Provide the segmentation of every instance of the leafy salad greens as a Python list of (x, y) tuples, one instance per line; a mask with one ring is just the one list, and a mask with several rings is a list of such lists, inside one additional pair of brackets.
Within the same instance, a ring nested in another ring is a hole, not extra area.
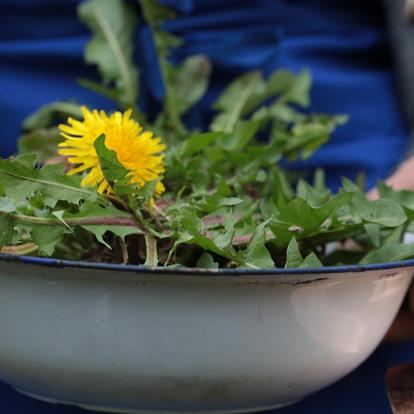
[[(327, 142), (335, 128), (346, 122), (346, 116), (310, 115), (303, 109), (309, 106), (310, 75), (306, 69), (297, 74), (280, 69), (265, 79), (259, 71), (248, 73), (234, 80), (214, 103), (215, 116), (207, 130), (190, 130), (186, 126), (182, 118), (204, 95), (208, 87), (211, 64), (205, 56), (190, 56), (176, 67), (169, 62), (170, 52), (181, 44), (181, 40), (163, 29), (163, 22), (174, 17), (172, 11), (153, 0), (140, 0), (134, 7), (121, 0), (88, 0), (79, 5), (79, 17), (90, 29), (92, 36), (85, 50), (85, 63), (97, 66), (101, 81), (79, 79), (81, 85), (111, 99), (121, 111), (111, 115), (81, 107), (73, 102), (55, 102), (43, 107), (24, 121), (18, 156), (0, 160), (0, 248), (3, 253), (36, 255), (78, 260), (141, 264), (148, 266), (223, 268), (315, 267), (331, 265), (395, 261), (414, 257), (414, 246), (402, 242), (414, 219), (414, 193), (394, 190), (382, 183), (377, 184), (381, 199), (370, 201), (365, 198), (363, 185), (344, 178), (342, 188), (334, 195), (326, 186), (323, 170), (316, 171), (312, 180), (299, 179), (281, 165), (281, 160), (307, 159), (322, 145)], [(140, 73), (133, 59), (135, 30), (142, 20), (148, 25), (157, 54), (164, 90), (164, 103), (155, 119), (150, 119), (138, 108)], [(344, 241), (354, 240), (354, 249), (345, 248)], [(68, 125), (56, 125), (66, 121)]]

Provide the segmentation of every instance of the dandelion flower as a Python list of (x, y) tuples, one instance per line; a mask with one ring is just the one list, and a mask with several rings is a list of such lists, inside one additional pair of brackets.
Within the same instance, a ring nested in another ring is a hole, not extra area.
[[(105, 145), (109, 150), (114, 150), (121, 165), (130, 172), (130, 183), (142, 187), (145, 183), (159, 179), (165, 170), (163, 152), (167, 146), (162, 143), (160, 138), (154, 137), (152, 132), (143, 130), (139, 123), (131, 118), (131, 109), (123, 113), (117, 111), (109, 116), (103, 111), (91, 110), (82, 105), (83, 122), (68, 117), (67, 124), (59, 125), (60, 133), (66, 140), (59, 144), (59, 154), (68, 157), (68, 161), (75, 166), (68, 174), (86, 173), (80, 184), (86, 187), (97, 187), (98, 192), (102, 194), (110, 192), (110, 187), (102, 172), (94, 145), (95, 140), (105, 133)], [(158, 195), (165, 191), (164, 185), (158, 181), (155, 191)]]

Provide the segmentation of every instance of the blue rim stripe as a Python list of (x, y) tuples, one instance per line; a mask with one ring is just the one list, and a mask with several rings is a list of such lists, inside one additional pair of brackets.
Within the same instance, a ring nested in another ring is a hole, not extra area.
[(317, 268), (307, 268), (303, 269), (297, 268), (284, 269), (278, 268), (254, 269), (208, 269), (186, 268), (181, 269), (163, 268), (150, 268), (139, 265), (128, 265), (104, 263), (78, 261), (62, 260), (50, 258), (44, 258), (29, 256), (20, 256), (4, 254), (0, 253), (0, 262), (14, 262), (38, 265), (56, 268), (75, 268), (124, 271), (143, 274), (203, 275), (220, 276), (246, 276), (250, 275), (259, 276), (305, 275), (359, 272), (363, 272), (379, 270), (387, 270), (410, 267), (414, 267), (414, 259), (402, 261), (385, 263), (362, 265), (332, 266)]

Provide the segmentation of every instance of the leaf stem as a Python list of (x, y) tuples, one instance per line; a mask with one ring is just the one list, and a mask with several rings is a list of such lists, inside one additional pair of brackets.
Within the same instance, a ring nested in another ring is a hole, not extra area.
[(129, 103), (131, 107), (135, 107), (135, 98), (136, 100), (135, 92), (134, 83), (125, 57), (121, 46), (118, 41), (114, 35), (108, 22), (103, 14), (102, 14), (97, 5), (93, 4), (93, 10), (96, 16), (97, 22), (101, 29), (104, 36), (107, 40), (114, 54), (115, 58), (120, 70), (123, 79), (125, 83), (125, 93), (127, 94)]
[(152, 267), (156, 267), (158, 264), (157, 241), (154, 238), (149, 235), (145, 235), (146, 253), (146, 260), (144, 264), (146, 266)]
[[(174, 95), (174, 91), (168, 80), (168, 67), (169, 63), (164, 53), (160, 53), (157, 49), (157, 57), (165, 93), (165, 111), (170, 119), (171, 125), (177, 132), (183, 131), (185, 129), (180, 119), (177, 109), (176, 100)], [(157, 23), (153, 18), (151, 8), (154, 8), (153, 0), (138, 0), (145, 20), (150, 30), (156, 50), (159, 36), (159, 28)]]
[[(131, 227), (135, 227), (142, 228), (135, 218), (131, 217), (107, 216), (91, 216), (93, 217), (81, 218), (75, 218), (77, 217), (69, 218), (64, 218), (65, 223), (69, 225), (113, 225)], [(0, 212), (0, 216), (2, 215), (6, 215), (10, 217), (16, 221), (21, 222), (33, 224), (46, 225), (56, 225), (63, 226), (64, 224), (61, 220), (57, 219), (31, 216), (19, 214), (11, 214)]]
[(21, 255), (25, 255), (31, 253), (32, 253), (38, 250), (38, 246), (36, 244), (32, 243), (28, 242), (30, 243), (24, 243), (20, 245), (9, 245), (5, 246), (1, 249), (0, 250), (1, 253), (12, 254)]

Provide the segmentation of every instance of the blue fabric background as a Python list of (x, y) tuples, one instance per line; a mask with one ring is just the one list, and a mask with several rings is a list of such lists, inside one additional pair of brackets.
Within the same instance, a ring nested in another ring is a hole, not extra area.
[[(184, 39), (186, 43), (171, 56), (175, 62), (193, 53), (205, 53), (213, 61), (212, 88), (202, 101), (185, 119), (191, 126), (207, 125), (212, 114), (208, 108), (226, 83), (247, 70), (261, 68), (266, 75), (279, 66), (297, 71), (307, 66), (313, 74), (312, 111), (350, 114), (350, 122), (335, 133), (332, 141), (307, 164), (306, 168), (325, 167), (331, 187), (337, 186), (341, 174), (352, 177), (361, 171), (366, 172), (370, 187), (379, 178), (385, 178), (402, 159), (407, 143), (406, 132), (400, 116), (385, 28), (379, 2), (374, 0), (254, 0), (164, 0), (178, 11), (178, 18), (165, 26)], [(76, 19), (77, 0), (0, 0), (0, 113), (3, 121), (0, 153), (4, 156), (14, 152), (21, 121), (39, 106), (55, 100), (72, 99), (95, 108), (113, 109), (110, 102), (79, 87), (74, 80), (80, 77), (95, 78), (95, 69), (83, 65), (82, 52), (90, 34)], [(412, 359), (414, 342), (384, 346), (359, 369), (341, 382), (293, 407), (280, 410), (280, 414), (363, 413), (390, 414), (383, 383), (385, 368), (391, 364)], [(157, 108), (162, 97), (162, 88), (154, 57), (154, 51), (147, 27), (140, 27), (136, 35), (136, 59), (143, 66), (141, 106), (147, 109)], [(0, 385), (0, 412), (10, 414), (72, 414), (84, 412), (80, 409), (46, 404), (20, 395), (5, 385)]]

